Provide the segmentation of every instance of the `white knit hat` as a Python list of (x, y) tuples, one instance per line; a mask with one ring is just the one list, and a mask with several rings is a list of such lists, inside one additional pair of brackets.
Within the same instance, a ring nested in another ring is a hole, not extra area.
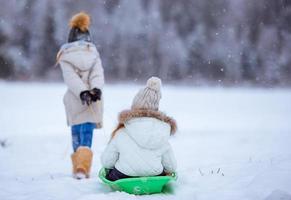
[(132, 104), (131, 108), (134, 109), (141, 109), (158, 110), (159, 108), (159, 102), (161, 98), (161, 79), (160, 79), (157, 77), (152, 77), (149, 79), (148, 80), (145, 88), (140, 90), (134, 98)]

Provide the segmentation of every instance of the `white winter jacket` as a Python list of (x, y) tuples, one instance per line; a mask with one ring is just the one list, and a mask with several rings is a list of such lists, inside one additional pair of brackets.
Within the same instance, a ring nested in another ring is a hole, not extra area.
[(102, 90), (104, 83), (104, 76), (103, 69), (100, 58), (99, 54), (94, 44), (88, 42), (82, 41), (77, 41), (72, 43), (68, 43), (62, 46), (57, 56), (58, 61), (62, 70), (64, 81), (67, 85), (68, 89), (63, 99), (65, 107), (68, 125), (70, 126), (87, 122), (97, 123), (97, 128), (101, 128), (102, 124), (103, 114), (103, 100), (96, 102), (92, 104), (92, 108), (94, 112), (86, 105), (82, 105), (80, 98), (80, 93), (85, 90), (89, 90), (94, 88), (98, 88)]
[(119, 117), (119, 123), (125, 126), (123, 128), (119, 129), (111, 140), (101, 157), (101, 161), (104, 168), (112, 168), (114, 167), (121, 172), (129, 176), (148, 176), (161, 174), (163, 171), (168, 172), (174, 172), (176, 169), (176, 161), (171, 146), (168, 141), (170, 134), (173, 134), (176, 130), (176, 124), (173, 119), (158, 111), (136, 110), (128, 110), (121, 113)]

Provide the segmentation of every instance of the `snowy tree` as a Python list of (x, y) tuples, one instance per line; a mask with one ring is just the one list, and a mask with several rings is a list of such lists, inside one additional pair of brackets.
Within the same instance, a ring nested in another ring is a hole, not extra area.
[(291, 2), (284, 0), (264, 0), (260, 1), (246, 0), (185, 0), (177, 1), (149, 0), (145, 1), (113, 0), (100, 1), (46, 0), (41, 1), (31, 0), (18, 1), (13, 0), (2, 2), (0, 10), (0, 77), (18, 79), (61, 79), (60, 72), (52, 67), (55, 62), (55, 56), (60, 46), (67, 42), (69, 29), (68, 22), (71, 16), (80, 11), (86, 11), (91, 15), (92, 23), (90, 30), (94, 42), (100, 52), (107, 80), (143, 80), (152, 75), (156, 75), (169, 81), (188, 81), (201, 84), (209, 82), (213, 83), (238, 84), (246, 82), (254, 84), (266, 85), (275, 84), (290, 84), (291, 68), (290, 48), (291, 28)]

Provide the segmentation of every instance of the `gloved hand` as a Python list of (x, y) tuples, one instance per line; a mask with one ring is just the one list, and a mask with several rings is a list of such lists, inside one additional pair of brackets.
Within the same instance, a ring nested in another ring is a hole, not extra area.
[(98, 88), (92, 88), (94, 89), (90, 90), (91, 98), (92, 96), (92, 101), (95, 102), (98, 100), (101, 100), (102, 91)]
[(92, 102), (92, 96), (89, 90), (84, 90), (86, 91), (82, 91), (80, 94), (80, 98), (82, 102), (83, 106), (85, 103), (89, 106)]

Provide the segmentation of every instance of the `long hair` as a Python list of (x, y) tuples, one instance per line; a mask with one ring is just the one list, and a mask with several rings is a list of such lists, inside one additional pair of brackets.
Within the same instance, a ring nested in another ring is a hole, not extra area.
[(123, 123), (119, 123), (115, 129), (113, 131), (111, 135), (110, 141), (114, 138), (117, 133), (117, 131), (121, 129), (122, 128), (124, 128), (124, 124)]

